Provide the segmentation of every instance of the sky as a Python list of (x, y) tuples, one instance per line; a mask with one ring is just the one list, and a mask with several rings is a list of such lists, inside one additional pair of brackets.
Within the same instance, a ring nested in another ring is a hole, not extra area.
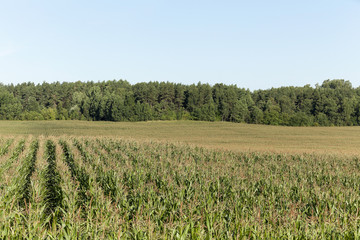
[(299, 86), (320, 84), (327, 79), (347, 79), (356, 87), (360, 86), (360, 0), (233, 0), (184, 0), (180, 1), (160, 0), (64, 0), (60, 1), (38, 0), (0, 0), (0, 84), (31, 82), (37, 83), (50, 82), (98, 81), (120, 79), (126, 80), (133, 84), (138, 82), (163, 81), (187, 84), (208, 83), (212, 85), (216, 83), (235, 84), (240, 87), (252, 90), (286, 86)]

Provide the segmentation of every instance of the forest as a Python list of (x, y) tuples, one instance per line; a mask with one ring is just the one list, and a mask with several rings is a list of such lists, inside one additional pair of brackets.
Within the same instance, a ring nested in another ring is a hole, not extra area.
[(242, 123), (295, 126), (355, 126), (360, 125), (360, 87), (354, 88), (349, 81), (340, 79), (326, 80), (314, 87), (307, 85), (300, 87), (283, 87), (252, 91), (233, 85), (218, 84), (212, 85), (201, 83), (189, 85), (167, 82), (152, 82), (131, 84), (125, 80), (117, 80), (97, 82), (60, 82), (36, 84), (30, 82), (19, 84), (0, 85), (0, 119), (5, 120), (78, 120), (101, 121), (133, 121), (168, 120), (226, 121)]

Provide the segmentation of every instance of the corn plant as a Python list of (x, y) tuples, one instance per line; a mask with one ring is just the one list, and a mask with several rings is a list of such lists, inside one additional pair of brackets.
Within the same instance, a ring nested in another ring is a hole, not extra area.
[(5, 142), (4, 147), (3, 145), (0, 149), (0, 156), (3, 156), (4, 155), (8, 152), (9, 148), (13, 142), (15, 140), (11, 139), (9, 139)]
[[(67, 141), (54, 138), (42, 144), (39, 153), (45, 151), (45, 156), (39, 160), (46, 161), (46, 165), (40, 177), (41, 189), (15, 188), (27, 195), (27, 190), (41, 192), (42, 199), (31, 198), (24, 201), (31, 203), (27, 210), (16, 205), (19, 194), (14, 194), (12, 200), (10, 188), (4, 187), (0, 199), (0, 238), (10, 237), (15, 239), (34, 238), (39, 234), (39, 238), (74, 239), (360, 239), (360, 162), (358, 157), (353, 157), (311, 154), (298, 155), (249, 152), (245, 153), (212, 150), (180, 144), (141, 142), (119, 139), (95, 138), (73, 138), (73, 145), (69, 145)], [(34, 141), (19, 162), (20, 169), (15, 175), (31, 176), (30, 170), (34, 163), (36, 145)], [(63, 161), (56, 164), (54, 139), (61, 144)], [(7, 179), (11, 178), (14, 168), (10, 168), (3, 172)], [(19, 147), (15, 147), (10, 157), (17, 155)], [(19, 182), (19, 186), (25, 186), (20, 179), (16, 177), (13, 182)], [(36, 186), (35, 177), (30, 183)]]
[(17, 160), (21, 153), (24, 151), (25, 147), (25, 141), (24, 139), (20, 141), (19, 142), (13, 151), (11, 157), (4, 163), (0, 166), (0, 180), (1, 178), (3, 173), (9, 169), (13, 163), (13, 162)]
[(60, 220), (62, 215), (62, 211), (63, 203), (62, 205), (63, 196), (63, 192), (61, 186), (61, 178), (56, 168), (56, 163), (55, 144), (50, 140), (46, 141), (45, 157), (48, 165), (45, 170), (42, 174), (43, 186), (43, 204), (44, 206), (43, 217), (48, 224), (50, 226)]
[(35, 167), (37, 152), (39, 147), (39, 143), (38, 140), (34, 140), (30, 145), (30, 149), (28, 153), (24, 159), (21, 167), (19, 170), (19, 176), (16, 180), (16, 190), (15, 192), (16, 200), (20, 207), (25, 207), (25, 205), (29, 203), (30, 198), (31, 194), (31, 177), (34, 171), (35, 171)]
[[(103, 190), (105, 195), (109, 197), (114, 201), (116, 201), (117, 189), (117, 187), (116, 182), (117, 184), (116, 176), (113, 171), (109, 170), (110, 171), (105, 171), (101, 165), (96, 165), (92, 157), (84, 150), (82, 145), (80, 142), (76, 141), (75, 140), (74, 144), (78, 149), (83, 158), (84, 162), (91, 163), (91, 165), (93, 169), (96, 174), (96, 180), (97, 182)], [(102, 155), (100, 155), (100, 156), (102, 160), (104, 159)], [(94, 150), (97, 151), (97, 149)]]
[(89, 183), (89, 176), (85, 169), (82, 166), (81, 169), (75, 161), (70, 149), (68, 145), (64, 140), (60, 140), (59, 142), (62, 147), (64, 154), (64, 160), (69, 168), (71, 175), (74, 180), (78, 181), (79, 185), (78, 190), (78, 199), (77, 203), (78, 207), (79, 207), (83, 209), (85, 208), (86, 204), (90, 199), (88, 195), (88, 192), (90, 188)]

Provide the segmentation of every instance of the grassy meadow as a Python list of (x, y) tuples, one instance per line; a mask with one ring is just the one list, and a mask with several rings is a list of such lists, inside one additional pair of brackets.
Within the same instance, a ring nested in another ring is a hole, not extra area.
[(360, 141), (357, 127), (340, 128), (310, 128), (280, 127), (224, 123), (192, 122), (150, 122), (128, 123), (65, 121), (38, 122), (2, 121), (0, 127), (0, 239), (360, 239), (360, 163), (356, 146)]

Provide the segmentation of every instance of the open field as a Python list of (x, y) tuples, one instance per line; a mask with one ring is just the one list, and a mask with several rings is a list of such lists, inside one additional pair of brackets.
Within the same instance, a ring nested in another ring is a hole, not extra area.
[(290, 127), (242, 124), (223, 122), (167, 121), (143, 122), (95, 122), (73, 121), (0, 121), (0, 135), (31, 135), (60, 136), (64, 135), (73, 136), (105, 136), (115, 138), (142, 140), (164, 141), (169, 142), (181, 142), (213, 149), (224, 149), (239, 152), (245, 151), (250, 152), (254, 151), (265, 152), (292, 153), (320, 153), (350, 155), (360, 155), (360, 127)]
[(312, 154), (293, 155), (289, 154), (237, 153), (226, 151), (217, 151), (180, 144), (160, 143), (114, 139), (109, 137), (80, 137), (15, 135), (0, 138), (0, 239), (185, 239), (360, 239), (360, 163), (359, 158)]
[(237, 124), (218, 122), (145, 122), (127, 123), (64, 121), (0, 121), (0, 239), (236, 239), (360, 239), (360, 163), (359, 159), (360, 127), (303, 128)]

